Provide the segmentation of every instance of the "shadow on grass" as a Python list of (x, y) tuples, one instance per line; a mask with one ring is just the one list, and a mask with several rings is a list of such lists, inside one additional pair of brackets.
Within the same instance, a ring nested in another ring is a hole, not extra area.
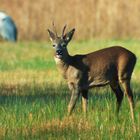
[[(0, 88), (0, 105), (2, 105), (6, 103), (9, 104), (16, 103), (14, 102), (19, 101), (28, 103), (32, 103), (36, 101), (37, 100), (41, 100), (46, 102), (51, 101), (51, 102), (56, 101), (57, 101), (58, 98), (69, 100), (71, 95), (69, 90), (67, 86), (62, 84), (56, 86), (49, 84), (51, 85), (42, 85), (44, 86), (38, 85), (28, 85), (24, 84), (26, 85), (16, 85), (12, 86), (8, 85), (1, 85)], [(93, 89), (89, 91), (89, 99), (94, 101), (97, 100), (106, 100), (104, 99), (110, 100), (114, 100), (115, 96), (115, 95), (109, 87), (110, 86), (105, 86), (107, 87), (97, 88), (93, 88)], [(134, 98), (136, 102), (140, 100), (140, 94), (138, 91), (140, 90), (138, 84), (135, 84), (134, 87)]]

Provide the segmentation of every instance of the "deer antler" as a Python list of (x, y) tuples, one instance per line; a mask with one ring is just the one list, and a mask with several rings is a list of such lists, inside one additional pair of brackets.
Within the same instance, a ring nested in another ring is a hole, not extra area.
[(56, 29), (54, 22), (54, 20), (52, 23), (54, 30), (55, 33), (57, 37), (58, 37)]
[(64, 36), (65, 30), (67, 25), (66, 24), (63, 28), (62, 33), (62, 38)]

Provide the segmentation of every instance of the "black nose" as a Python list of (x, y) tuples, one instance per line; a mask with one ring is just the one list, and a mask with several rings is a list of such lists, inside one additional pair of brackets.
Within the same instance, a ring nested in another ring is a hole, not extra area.
[(56, 50), (56, 54), (58, 55), (62, 55), (62, 50)]

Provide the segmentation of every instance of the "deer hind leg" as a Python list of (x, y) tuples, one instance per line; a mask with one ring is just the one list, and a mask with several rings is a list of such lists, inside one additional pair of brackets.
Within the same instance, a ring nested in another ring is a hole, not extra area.
[(115, 94), (117, 99), (116, 106), (116, 112), (117, 116), (118, 116), (121, 105), (123, 98), (124, 94), (121, 89), (120, 85), (116, 82), (117, 83), (110, 84), (111, 88)]
[(88, 90), (82, 90), (82, 107), (85, 114), (86, 114), (87, 110), (88, 98)]
[(126, 95), (127, 95), (130, 107), (131, 115), (132, 120), (134, 123), (134, 104), (133, 95), (130, 85), (130, 80), (123, 80), (122, 81), (121, 80), (122, 86)]

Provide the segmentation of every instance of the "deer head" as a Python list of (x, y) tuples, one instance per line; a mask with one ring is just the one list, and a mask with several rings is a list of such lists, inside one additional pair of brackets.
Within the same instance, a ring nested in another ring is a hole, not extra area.
[[(53, 32), (48, 29), (49, 37), (50, 35), (50, 40), (52, 41), (52, 45), (55, 51), (54, 56), (57, 58), (62, 60), (66, 58), (66, 56), (68, 56), (67, 46), (70, 41), (72, 38), (75, 30), (74, 28), (70, 31), (65, 34), (66, 25), (63, 27), (62, 34), (61, 36), (58, 36), (55, 28), (54, 29), (55, 32)], [(54, 24), (53, 25), (54, 27)]]

